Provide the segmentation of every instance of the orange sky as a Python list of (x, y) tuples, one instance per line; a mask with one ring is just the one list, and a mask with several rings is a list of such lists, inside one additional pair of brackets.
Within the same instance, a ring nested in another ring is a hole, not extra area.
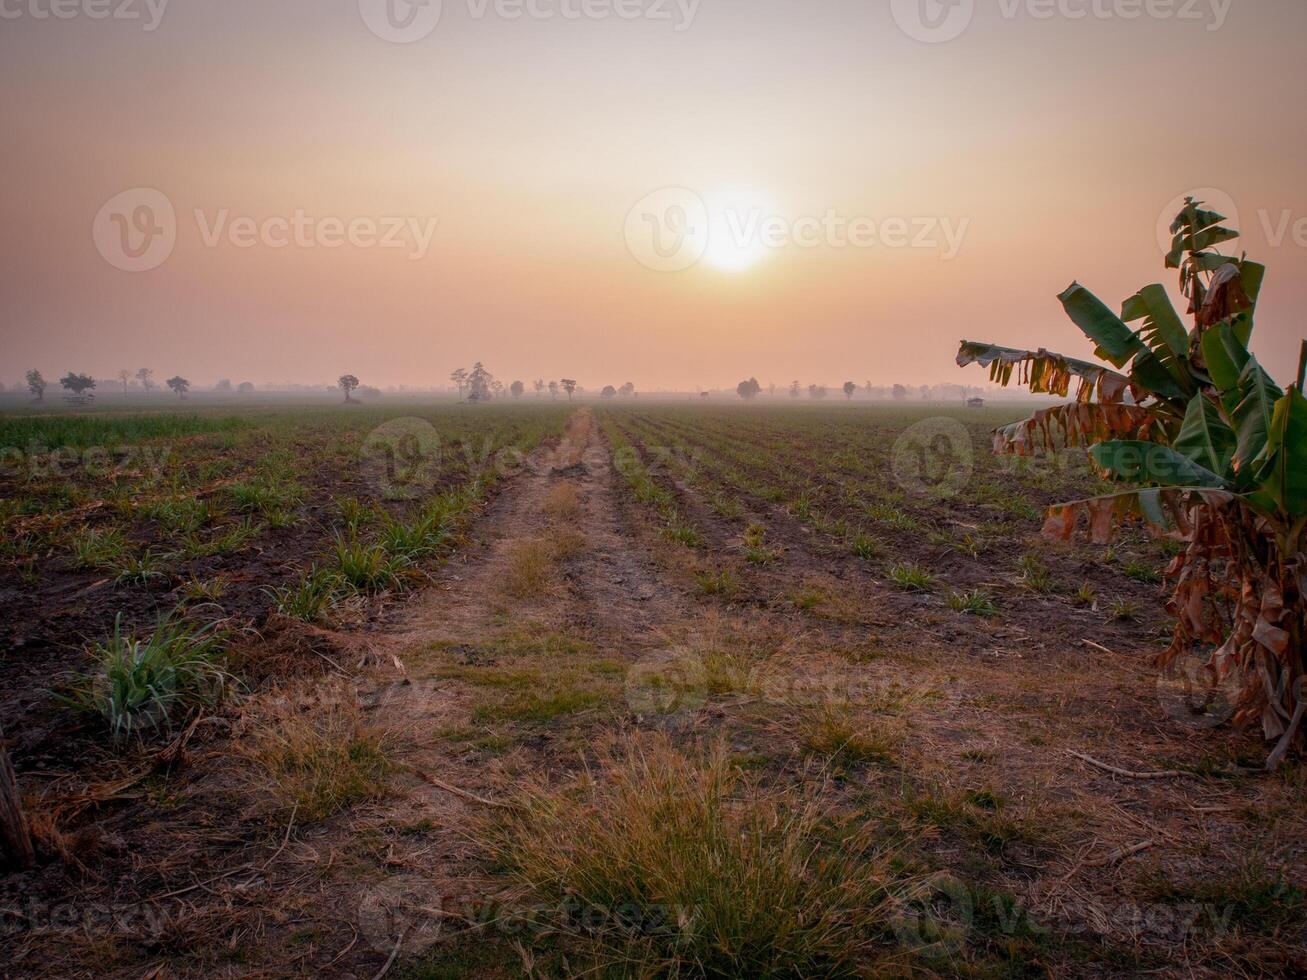
[[(1114, 306), (1144, 283), (1175, 280), (1163, 267), (1155, 227), (1167, 203), (1193, 187), (1217, 188), (1237, 207), (1248, 252), (1271, 266), (1253, 349), (1282, 382), (1293, 374), (1307, 295), (1307, 188), (1303, 181), (1306, 3), (1282, 0), (975, 0), (969, 24), (954, 39), (928, 44), (899, 25), (919, 3), (948, 21), (936, 0), (585, 0), (445, 0), (429, 34), (402, 44), (381, 38), (365, 22), (384, 0), (126, 0), (138, 20), (90, 16), (104, 0), (67, 0), (70, 18), (45, 17), (53, 0), (0, 0), (0, 210), (4, 292), (0, 315), (0, 379), (8, 385), (33, 366), (54, 377), (72, 368), (105, 377), (143, 364), (195, 380), (328, 380), (347, 370), (374, 385), (443, 383), (453, 368), (481, 359), (503, 379), (572, 376), (591, 387), (631, 380), (641, 388), (731, 385), (750, 374), (767, 381), (980, 382), (984, 374), (951, 366), (960, 337), (1089, 353), (1054, 297), (1077, 278)], [(699, 263), (677, 272), (653, 271), (628, 246), (628, 218), (637, 202), (662, 188), (686, 188), (706, 202), (712, 230), (727, 212), (769, 220), (785, 243), (727, 242), (715, 229)], [(175, 209), (175, 247), (155, 268), (127, 273), (104, 258), (105, 202), (137, 187), (154, 189)], [(296, 217), (404, 223), (399, 247), (279, 243)], [(825, 217), (872, 232), (875, 244), (793, 239)], [(929, 221), (945, 221), (959, 240), (930, 244)], [(894, 243), (897, 220), (929, 247)]]

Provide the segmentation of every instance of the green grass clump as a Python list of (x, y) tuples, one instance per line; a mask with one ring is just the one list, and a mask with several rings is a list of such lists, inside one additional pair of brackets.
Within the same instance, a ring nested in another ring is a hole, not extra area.
[(863, 560), (870, 560), (878, 556), (882, 549), (882, 544), (877, 538), (865, 532), (859, 532), (852, 540), (850, 547), (853, 555)]
[(979, 588), (964, 592), (954, 592), (949, 595), (947, 601), (949, 608), (961, 613), (990, 617), (998, 615), (999, 610), (995, 603), (992, 594), (983, 589)]
[(313, 566), (294, 584), (269, 590), (274, 606), (280, 614), (308, 623), (320, 623), (335, 601), (335, 595), (340, 583), (340, 578), (328, 570)]
[(908, 591), (918, 591), (930, 588), (935, 582), (934, 576), (925, 568), (913, 562), (892, 564), (887, 570), (888, 577), (894, 584)]
[(150, 634), (138, 638), (124, 631), (121, 613), (115, 620), (114, 633), (107, 642), (94, 644), (90, 652), (94, 665), (90, 671), (74, 679), (61, 698), (69, 706), (104, 720), (116, 741), (167, 726), (176, 711), (195, 706), (210, 705), (222, 699), (234, 680), (219, 663), (223, 636), (214, 625), (199, 627), (178, 619), (163, 619)]
[(129, 546), (123, 532), (115, 527), (106, 529), (86, 529), (72, 537), (69, 543), (70, 556), (74, 565), (78, 568), (87, 570), (101, 568), (115, 564), (121, 561), (127, 553)]
[(402, 590), (405, 586), (405, 577), (411, 570), (412, 563), (402, 556), (392, 555), (380, 543), (367, 543), (354, 538), (337, 537), (330, 558), (330, 568), (339, 578), (342, 584), (358, 592), (373, 593), (390, 590)]
[(122, 557), (118, 564), (111, 569), (115, 572), (115, 585), (147, 585), (154, 580), (163, 579), (166, 575), (162, 558), (153, 552), (147, 551), (139, 555), (128, 554)]
[(698, 571), (694, 575), (697, 587), (702, 595), (732, 595), (739, 587), (737, 578), (731, 570), (727, 568), (721, 569)]

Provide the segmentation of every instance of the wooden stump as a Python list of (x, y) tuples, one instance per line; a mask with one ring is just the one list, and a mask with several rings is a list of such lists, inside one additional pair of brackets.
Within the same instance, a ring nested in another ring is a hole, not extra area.
[(0, 863), (20, 869), (31, 868), (35, 862), (35, 851), (28, 822), (24, 812), (15, 776), (3, 738), (3, 734), (0, 730), (0, 859)]

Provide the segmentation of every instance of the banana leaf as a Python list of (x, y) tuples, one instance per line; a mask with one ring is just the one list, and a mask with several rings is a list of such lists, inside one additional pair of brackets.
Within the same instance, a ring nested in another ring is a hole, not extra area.
[(1097, 444), (1091, 448), (1090, 455), (1109, 478), (1136, 483), (1148, 482), (1173, 487), (1193, 486), (1216, 489), (1226, 488), (1228, 484), (1219, 474), (1210, 470), (1165, 444), (1134, 440), (1115, 440)]
[(1237, 439), (1235, 432), (1226, 424), (1218, 408), (1210, 399), (1200, 394), (1193, 397), (1189, 403), (1181, 428), (1172, 446), (1175, 450), (1206, 469), (1224, 476), (1228, 475)]
[(1141, 518), (1159, 533), (1184, 536), (1192, 530), (1191, 509), (1196, 506), (1225, 504), (1234, 499), (1234, 495), (1226, 491), (1200, 487), (1167, 487), (1127, 491), (1054, 505), (1048, 509), (1042, 531), (1046, 537), (1068, 541), (1076, 531), (1081, 516), (1086, 517), (1089, 537), (1094, 543), (1105, 544), (1111, 541), (1121, 523), (1132, 517)]
[(1095, 354), (1120, 369), (1137, 354), (1147, 349), (1144, 343), (1126, 324), (1092, 293), (1079, 284), (1075, 282), (1057, 297), (1069, 317), (1096, 346)]

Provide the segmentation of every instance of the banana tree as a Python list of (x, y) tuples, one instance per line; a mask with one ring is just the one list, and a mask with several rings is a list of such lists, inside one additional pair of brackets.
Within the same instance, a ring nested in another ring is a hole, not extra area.
[(994, 452), (1027, 456), (1082, 446), (1106, 478), (1132, 485), (1121, 492), (1053, 506), (1042, 529), (1047, 536), (1068, 540), (1084, 524), (1091, 540), (1107, 543), (1122, 522), (1137, 519), (1186, 545), (1165, 573), (1172, 592), (1167, 607), (1177, 620), (1171, 646), (1157, 658), (1162, 668), (1184, 655), (1201, 657), (1209, 684), (1237, 680), (1236, 724), (1259, 721), (1266, 737), (1276, 742), (1267, 764), (1277, 766), (1291, 749), (1307, 742), (1304, 646), (1307, 641), (1307, 400), (1303, 395), (1307, 341), (1295, 384), (1283, 391), (1248, 350), (1265, 267), (1246, 258), (1221, 254), (1215, 247), (1239, 237), (1220, 214), (1189, 197), (1174, 222), (1166, 268), (1176, 269), (1193, 324), (1187, 328), (1161, 284), (1149, 285), (1125, 301), (1119, 316), (1077, 282), (1059, 296), (1067, 315), (1095, 345), (1097, 362), (964, 340), (957, 356), (958, 365), (982, 364), (998, 384), (1022, 383), (1033, 392), (1068, 397), (1075, 382), (1074, 400), (994, 431)]

